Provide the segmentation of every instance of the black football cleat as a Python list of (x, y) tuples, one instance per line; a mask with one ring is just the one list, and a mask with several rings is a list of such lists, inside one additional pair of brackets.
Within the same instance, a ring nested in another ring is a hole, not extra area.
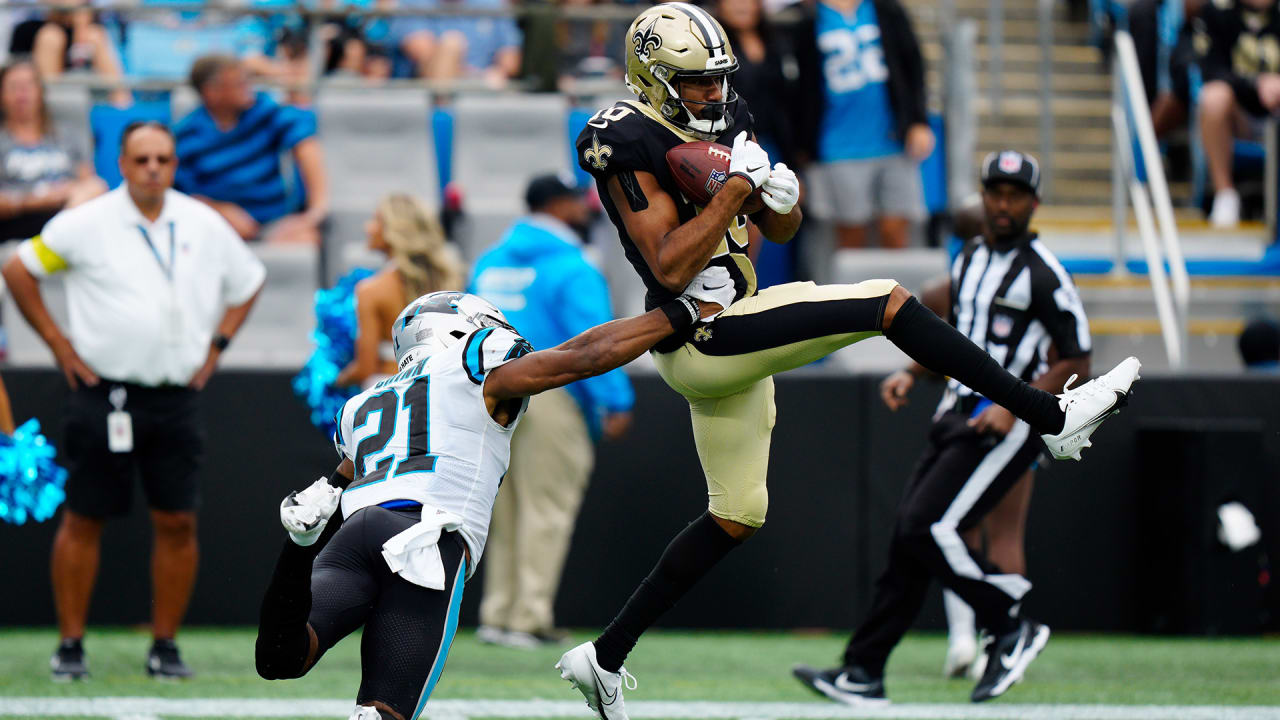
[(1024, 618), (1017, 629), (994, 638), (987, 650), (987, 660), (985, 672), (971, 694), (972, 702), (982, 702), (1002, 695), (1015, 683), (1021, 680), (1028, 666), (1044, 648), (1050, 635), (1050, 628), (1046, 625)]
[(819, 670), (806, 665), (795, 665), (793, 669), (793, 675), (804, 684), (819, 693), (835, 701), (854, 706), (882, 706), (890, 703), (885, 695), (883, 677), (873, 677), (861, 667), (856, 666)]
[(81, 639), (63, 639), (50, 659), (50, 665), (53, 681), (66, 682), (86, 679), (90, 676)]
[(170, 639), (156, 639), (149, 652), (145, 670), (149, 676), (158, 679), (182, 679), (191, 677), (194, 673), (181, 659), (176, 643)]

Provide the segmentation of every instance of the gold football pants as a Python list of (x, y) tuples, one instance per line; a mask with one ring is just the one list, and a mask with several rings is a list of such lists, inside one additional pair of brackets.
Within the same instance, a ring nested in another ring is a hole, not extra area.
[(890, 293), (897, 284), (894, 280), (871, 280), (852, 285), (817, 285), (808, 281), (774, 286), (733, 304), (712, 322), (697, 331), (691, 341), (669, 353), (653, 353), (656, 367), (667, 384), (689, 400), (695, 442), (708, 487), (710, 513), (718, 517), (752, 527), (763, 526), (768, 504), (766, 478), (771, 432), (776, 418), (772, 375), (808, 364), (836, 350), (881, 333), (881, 321)]

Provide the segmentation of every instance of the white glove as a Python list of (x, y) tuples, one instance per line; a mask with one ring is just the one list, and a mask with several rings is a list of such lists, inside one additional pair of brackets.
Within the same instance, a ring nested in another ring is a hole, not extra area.
[(761, 199), (772, 211), (779, 215), (786, 215), (793, 209), (799, 198), (799, 183), (796, 174), (783, 163), (777, 163), (762, 186)]
[(770, 162), (766, 152), (756, 143), (748, 138), (745, 129), (736, 136), (732, 149), (728, 176), (740, 175), (751, 183), (753, 189), (761, 187), (770, 175)]
[(326, 478), (322, 477), (302, 491), (292, 493), (283, 500), (280, 507), (280, 516), (282, 524), (295, 544), (305, 547), (314, 544), (338, 506), (342, 490), (329, 484)]
[[(727, 309), (734, 300), (736, 293), (736, 288), (728, 271), (724, 266), (709, 266), (699, 273), (684, 290), (684, 294), (689, 296), (701, 302), (719, 304), (722, 309)], [(707, 321), (714, 319), (720, 312), (701, 319)]]

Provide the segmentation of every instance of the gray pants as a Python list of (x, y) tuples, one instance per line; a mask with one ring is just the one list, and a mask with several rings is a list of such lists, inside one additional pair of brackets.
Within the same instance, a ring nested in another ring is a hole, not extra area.
[(915, 221), (922, 221), (926, 214), (919, 164), (903, 155), (899, 154), (864, 160), (846, 160), (815, 164), (808, 174), (808, 206), (815, 218), (841, 225), (862, 226), (880, 217), (897, 217)]

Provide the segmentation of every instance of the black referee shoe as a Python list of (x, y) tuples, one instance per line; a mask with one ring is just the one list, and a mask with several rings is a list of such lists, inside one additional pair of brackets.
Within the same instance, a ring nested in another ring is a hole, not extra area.
[(64, 682), (86, 679), (90, 676), (81, 639), (63, 639), (50, 659), (51, 674), (54, 681)]
[(1049, 626), (1034, 621), (1023, 619), (1016, 630), (995, 637), (988, 647), (986, 668), (983, 676), (972, 692), (971, 697), (972, 702), (982, 702), (1002, 695), (1015, 683), (1021, 680), (1027, 668), (1045, 646), (1050, 634)]
[(793, 669), (793, 675), (804, 684), (819, 693), (835, 701), (856, 706), (880, 706), (887, 705), (889, 701), (885, 696), (883, 677), (873, 677), (863, 668), (856, 666), (819, 670), (806, 665), (795, 665)]
[(149, 653), (146, 668), (147, 675), (157, 679), (181, 679), (191, 677), (194, 673), (181, 659), (176, 643), (170, 639), (155, 639)]

